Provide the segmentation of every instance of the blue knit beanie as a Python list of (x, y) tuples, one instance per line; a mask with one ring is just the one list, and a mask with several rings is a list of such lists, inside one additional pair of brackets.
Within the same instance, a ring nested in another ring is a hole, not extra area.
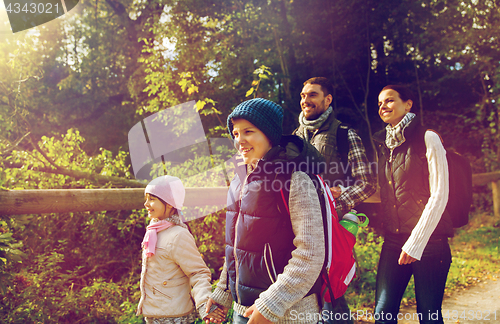
[(257, 98), (245, 101), (238, 105), (228, 117), (227, 120), (227, 126), (230, 134), (233, 139), (234, 140), (232, 119), (241, 118), (250, 122), (265, 134), (274, 147), (279, 144), (282, 134), (282, 127), (284, 112), (282, 107), (271, 101), (261, 98)]

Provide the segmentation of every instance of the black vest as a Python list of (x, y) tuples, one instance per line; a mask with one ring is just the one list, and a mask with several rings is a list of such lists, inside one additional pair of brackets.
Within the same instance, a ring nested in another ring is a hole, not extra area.
[[(410, 234), (418, 221), (430, 196), (428, 166), (426, 156), (426, 149), (424, 136), (427, 129), (419, 124), (415, 119), (404, 129), (405, 142), (394, 149), (392, 162), (390, 162), (390, 152), (385, 143), (386, 133), (385, 129), (375, 134), (374, 139), (378, 144), (378, 151), (379, 155), (378, 168), (383, 224), (387, 234)], [(432, 236), (453, 236), (453, 228), (450, 215), (445, 211)]]
[[(286, 151), (281, 147), (273, 147), (263, 159), (259, 161), (255, 169), (247, 176), (246, 165), (241, 163), (236, 169), (236, 174), (231, 183), (228, 193), (226, 219), (226, 246), (225, 251), (228, 280), (234, 301), (245, 306), (251, 306), (263, 291), (267, 290), (276, 279), (277, 275), (282, 273), (292, 256), (292, 251), (296, 248), (293, 243), (294, 235), (289, 214), (282, 199), (280, 188), (286, 191), (290, 191), (290, 178), (294, 170), (300, 170), (309, 173), (317, 173), (322, 170), (321, 157), (315, 149), (296, 136), (284, 136), (283, 142), (294, 142), (300, 153), (296, 159), (288, 160), (272, 158)], [(319, 291), (319, 279), (308, 295)]]
[[(261, 164), (245, 180), (236, 175), (229, 188), (226, 217), (226, 246), (225, 253), (230, 287), (235, 301), (244, 306), (251, 306), (258, 297), (260, 293), (266, 290), (275, 281), (273, 265), (277, 275), (281, 273), (291, 257), (291, 253), (294, 249), (293, 241), (294, 237), (289, 215), (285, 209), (278, 192), (271, 190), (272, 184), (277, 188), (284, 184), (277, 177), (275, 182), (272, 176), (263, 175)], [(266, 258), (268, 263), (266, 267)]]
[[(325, 182), (330, 187), (334, 187), (340, 185), (347, 187), (353, 185), (354, 180), (351, 176), (351, 171), (347, 161), (343, 161), (337, 145), (338, 140), (337, 136), (338, 130), (342, 123), (334, 117), (333, 112), (318, 129), (316, 132), (310, 134), (309, 138), (311, 143), (320, 153), (325, 159), (326, 165), (325, 172), (321, 174), (321, 175)], [(293, 133), (305, 139), (307, 130), (301, 125)]]

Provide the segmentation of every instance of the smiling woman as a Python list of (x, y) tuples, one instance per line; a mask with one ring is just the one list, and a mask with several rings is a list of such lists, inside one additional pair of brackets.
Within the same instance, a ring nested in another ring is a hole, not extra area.
[(379, 95), (379, 100), (378, 104), (379, 108), (379, 114), (382, 120), (392, 126), (396, 126), (411, 109), (414, 102), (407, 96), (405, 96), (403, 91), (403, 95), (400, 95), (397, 90), (383, 88)]
[(413, 104), (413, 96), (408, 88), (398, 85), (390, 85), (383, 88), (379, 95), (379, 114), (382, 120), (388, 124), (383, 130), (375, 134), (374, 138), (379, 144), (379, 179), (382, 211), (384, 215), (385, 234), (377, 272), (375, 315), (381, 318), (385, 314), (387, 321), (377, 319), (376, 323), (396, 323), (388, 317), (397, 318), (402, 297), (410, 278), (414, 277), (418, 312), (422, 314), (436, 314), (436, 318), (421, 320), (421, 323), (443, 323), (441, 309), (445, 285), (451, 262), (451, 253), (447, 238), (454, 235), (449, 213), (445, 210), (449, 193), (449, 176), (446, 153), (438, 134), (421, 125), (410, 111)]

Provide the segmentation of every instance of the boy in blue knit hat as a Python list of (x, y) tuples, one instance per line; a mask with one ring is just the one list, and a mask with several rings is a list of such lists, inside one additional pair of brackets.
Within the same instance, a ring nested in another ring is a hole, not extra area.
[[(253, 168), (258, 160), (264, 156), (272, 147), (278, 145), (282, 135), (282, 131), (283, 109), (278, 105), (268, 100), (260, 98), (256, 98), (244, 102), (237, 106), (232, 113), (228, 116), (227, 123), (228, 129), (231, 136), (235, 141), (235, 146), (241, 145), (238, 149), (245, 162)], [(243, 136), (245, 138), (245, 142), (241, 144)], [(247, 134), (251, 134), (251, 136), (244, 136)]]
[[(320, 167), (322, 159), (317, 151), (296, 135), (282, 136), (283, 109), (278, 105), (266, 99), (257, 98), (243, 102), (228, 116), (228, 129), (243, 162), (232, 181), (228, 193), (228, 201), (226, 217), (226, 259), (219, 283), (207, 303), (208, 308), (214, 302), (224, 309), (230, 308), (234, 300), (233, 323), (299, 323), (310, 324), (319, 322), (320, 309), (318, 303), (319, 277), (325, 257), (324, 235), (320, 204), (314, 184), (307, 173)], [(285, 200), (283, 190), (289, 191), (289, 201)], [(211, 323), (221, 323), (213, 319)]]

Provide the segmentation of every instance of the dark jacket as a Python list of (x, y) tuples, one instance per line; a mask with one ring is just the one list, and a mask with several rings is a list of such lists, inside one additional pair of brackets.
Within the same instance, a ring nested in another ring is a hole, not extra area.
[[(374, 139), (378, 144), (378, 151), (379, 155), (378, 170), (384, 230), (389, 234), (410, 234), (417, 223), (423, 211), (430, 196), (429, 183), (429, 176), (424, 135), (427, 129), (414, 120), (404, 128), (405, 142), (394, 149), (392, 162), (390, 162), (390, 151), (385, 143), (386, 135), (385, 128), (374, 135)], [(445, 211), (432, 236), (436, 237), (453, 236), (453, 229), (450, 215)]]
[(238, 303), (245, 306), (251, 306), (258, 297), (260, 293), (266, 290), (276, 279), (276, 275), (280, 274), (292, 256), (294, 235), (289, 214), (282, 199), (280, 189), (289, 190), (291, 174), (295, 171), (302, 171), (308, 173), (320, 173), (324, 166), (323, 159), (317, 150), (298, 136), (283, 136), (279, 146), (274, 147), (258, 162), (256, 167), (251, 173), (247, 174), (246, 165), (242, 164), (237, 169), (237, 173), (231, 183), (228, 194), (226, 218), (226, 246), (225, 255), (230, 287), (234, 300)]

